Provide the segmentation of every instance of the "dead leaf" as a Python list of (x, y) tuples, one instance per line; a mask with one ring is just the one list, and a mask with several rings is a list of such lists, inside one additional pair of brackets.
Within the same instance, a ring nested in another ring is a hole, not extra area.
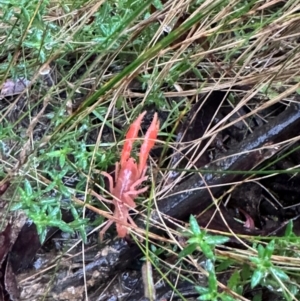
[(0, 95), (0, 99), (3, 99), (4, 97), (16, 95), (21, 93), (29, 86), (30, 82), (29, 80), (22, 78), (16, 80), (8, 79), (3, 83), (3, 84)]

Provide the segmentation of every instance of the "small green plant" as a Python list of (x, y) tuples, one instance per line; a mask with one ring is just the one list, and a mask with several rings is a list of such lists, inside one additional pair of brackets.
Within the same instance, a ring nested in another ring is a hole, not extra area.
[(264, 248), (261, 244), (257, 246), (257, 253), (258, 251), (257, 257), (250, 257), (250, 261), (255, 265), (255, 268), (251, 278), (251, 288), (254, 288), (264, 280), (265, 281), (268, 276), (269, 275), (273, 275), (272, 276), (281, 280), (282, 281), (288, 281), (289, 279), (288, 275), (281, 269), (277, 267), (274, 266), (271, 260), (271, 256), (273, 255), (275, 243), (273, 239)]
[(205, 264), (205, 268), (208, 273), (208, 287), (198, 286), (195, 287), (196, 291), (201, 295), (198, 298), (198, 300), (205, 300), (216, 301), (220, 300), (225, 301), (232, 301), (237, 300), (225, 292), (219, 292), (218, 287), (218, 283), (215, 270), (215, 265), (213, 261), (209, 259), (208, 259)]
[(216, 235), (212, 235), (203, 230), (201, 230), (194, 216), (191, 215), (189, 220), (190, 224), (190, 231), (184, 234), (185, 236), (189, 237), (187, 241), (188, 245), (180, 252), (179, 256), (184, 257), (191, 254), (196, 250), (201, 250), (206, 257), (211, 260), (215, 260), (215, 256), (214, 249), (216, 245), (220, 245), (228, 242), (229, 238), (224, 236)]
[(187, 241), (188, 245), (180, 252), (179, 256), (184, 257), (191, 254), (195, 251), (198, 250), (202, 251), (204, 255), (207, 259), (205, 265), (206, 270), (208, 273), (208, 283), (207, 287), (199, 286), (195, 287), (198, 293), (200, 293), (199, 300), (208, 300), (215, 301), (219, 300), (226, 301), (231, 301), (236, 300), (225, 292), (219, 292), (218, 287), (218, 283), (216, 274), (215, 269), (215, 262), (216, 258), (215, 253), (215, 246), (223, 244), (228, 242), (229, 238), (224, 236), (207, 234), (208, 233), (200, 228), (195, 217), (191, 215), (189, 220), (190, 224), (190, 230), (184, 235), (189, 237)]
[[(11, 206), (12, 210), (23, 210), (31, 221), (36, 225), (41, 242), (45, 240), (47, 233), (48, 227), (57, 227), (64, 232), (71, 233), (78, 231), (84, 241), (86, 241), (86, 231), (85, 227), (89, 220), (80, 217), (81, 209), (74, 206), (71, 199), (75, 192), (82, 194), (86, 187), (86, 176), (89, 172), (89, 164), (93, 157), (93, 155), (99, 169), (107, 169), (108, 165), (112, 164), (115, 156), (103, 150), (94, 154), (94, 150), (89, 148), (84, 142), (73, 142), (81, 139), (76, 136), (82, 133), (74, 132), (73, 139), (67, 140), (63, 139), (48, 151), (40, 150), (39, 155), (39, 160), (35, 159), (35, 164), (31, 163), (30, 168), (43, 167), (43, 170), (39, 171), (42, 176), (50, 181), (47, 183), (34, 183), (34, 181), (30, 181), (26, 178), (18, 188), (18, 201)], [(68, 223), (65, 222), (62, 217), (62, 210), (66, 210), (70, 211), (73, 217), (73, 221)], [(70, 188), (67, 183), (69, 178), (75, 178), (74, 187)]]
[(5, 4), (2, 3), (2, 9), (5, 13), (0, 19), (3, 23), (8, 25), (6, 33), (10, 43), (12, 42), (16, 44), (15, 46), (22, 41), (21, 46), (31, 51), (32, 55), (38, 57), (39, 62), (45, 62), (50, 53), (54, 50), (54, 46), (57, 48), (58, 44), (55, 40), (55, 36), (58, 30), (58, 26), (53, 23), (46, 23), (43, 19), (44, 14), (47, 12), (47, 6), (49, 5), (49, 1), (29, 1), (25, 0), (19, 1), (12, 0), (4, 2)]
[[(220, 291), (218, 284), (216, 271), (220, 272), (234, 266), (232, 274), (227, 283), (228, 288), (238, 294), (242, 294), (245, 288), (250, 284), (251, 290), (258, 286), (265, 287), (270, 287), (281, 289), (287, 300), (292, 300), (293, 296), (298, 292), (296, 285), (291, 282), (289, 277), (282, 268), (275, 265), (272, 261), (272, 256), (276, 253), (286, 252), (286, 250), (279, 251), (275, 248), (276, 244), (274, 239), (264, 246), (261, 243), (254, 246), (257, 251), (257, 256), (249, 256), (250, 263), (245, 263), (241, 266), (231, 258), (222, 257), (217, 259), (215, 253), (215, 247), (228, 241), (228, 237), (216, 235), (209, 235), (206, 231), (201, 230), (195, 218), (191, 215), (189, 231), (184, 234), (188, 237), (187, 243), (189, 244), (180, 252), (179, 256), (184, 257), (191, 254), (196, 251), (202, 251), (206, 258), (205, 263), (205, 268), (208, 274), (208, 281), (207, 286), (195, 286), (200, 295), (198, 300), (219, 300), (230, 301), (235, 299), (225, 291)], [(286, 238), (290, 241), (297, 239), (292, 230), (292, 223), (289, 223), (286, 230)], [(284, 239), (280, 239), (282, 245)]]
[(43, 192), (39, 190), (35, 191), (28, 180), (26, 179), (24, 183), (24, 188), (18, 187), (18, 191), (20, 196), (21, 201), (13, 205), (11, 209), (14, 210), (23, 210), (31, 221), (33, 221), (36, 226), (41, 242), (45, 240), (47, 233), (48, 227), (57, 227), (63, 231), (69, 233), (74, 233), (74, 231), (79, 231), (84, 241), (86, 241), (85, 227), (87, 220), (80, 218), (77, 211), (71, 203), (67, 205), (71, 210), (74, 220), (73, 222), (69, 223), (64, 222), (62, 219), (61, 205), (63, 201), (61, 195), (56, 196), (52, 197), (47, 195), (47, 193), (43, 194)]

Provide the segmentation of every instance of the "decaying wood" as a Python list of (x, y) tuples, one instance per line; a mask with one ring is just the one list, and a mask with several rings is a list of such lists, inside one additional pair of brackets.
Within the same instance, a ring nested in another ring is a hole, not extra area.
[[(241, 173), (235, 173), (232, 171), (249, 171), (269, 157), (276, 154), (279, 148), (272, 148), (272, 145), (292, 138), (296, 136), (300, 133), (300, 104), (293, 104), (287, 109), (267, 124), (257, 129), (253, 134), (249, 135), (246, 139), (224, 154), (223, 158), (208, 165), (206, 169), (211, 172), (200, 175), (197, 173), (193, 175), (185, 181), (180, 184), (172, 191), (171, 195), (163, 199), (158, 201), (158, 211), (162, 214), (181, 220), (188, 218), (190, 214), (200, 212), (210, 206), (212, 202), (212, 195), (216, 196), (224, 190), (224, 184), (226, 184), (243, 180), (246, 176)], [(159, 215), (155, 209), (150, 217), (154, 220), (159, 220)], [(220, 173), (223, 171), (229, 171), (229, 173)], [(260, 148), (267, 147), (264, 149)]]

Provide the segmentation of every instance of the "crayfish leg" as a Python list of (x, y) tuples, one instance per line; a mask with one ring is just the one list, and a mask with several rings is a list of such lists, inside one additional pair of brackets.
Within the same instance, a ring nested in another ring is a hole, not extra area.
[(109, 190), (111, 194), (113, 191), (114, 185), (112, 176), (106, 172), (103, 172), (102, 170), (101, 175), (102, 175), (106, 177), (108, 179), (109, 183)]
[(124, 226), (120, 224), (117, 223), (116, 225), (116, 229), (118, 234), (118, 237), (123, 238), (127, 235), (128, 231), (128, 229)]
[(135, 208), (136, 206), (135, 202), (132, 200), (135, 198), (140, 194), (145, 193), (148, 189), (149, 187), (147, 186), (137, 190), (136, 189), (128, 191), (122, 196), (124, 196), (124, 200), (126, 204), (132, 208)]
[(128, 159), (130, 156), (134, 140), (136, 140), (138, 133), (140, 128), (141, 122), (146, 113), (146, 111), (144, 111), (144, 112), (140, 114), (136, 120), (131, 124), (128, 131), (126, 135), (125, 141), (121, 155), (120, 163), (122, 167), (124, 164)]
[(119, 174), (120, 168), (120, 163), (118, 162), (116, 162), (115, 167), (115, 182), (117, 182)]
[[(132, 191), (129, 191), (123, 194), (123, 196), (124, 200), (123, 198), (123, 202), (129, 206), (130, 208), (134, 208), (136, 207), (136, 203), (134, 201), (132, 196), (136, 196), (136, 193), (129, 193)], [(128, 209), (129, 211), (129, 208)]]
[(107, 203), (111, 203), (112, 205), (113, 201), (111, 200), (109, 200), (105, 198), (93, 191), (90, 191), (90, 194), (95, 197), (100, 201), (103, 201)]
[[(116, 222), (116, 227), (118, 235), (118, 237), (123, 238), (128, 234), (128, 228), (125, 226), (121, 224), (117, 223)], [(127, 217), (131, 225), (137, 228), (137, 226), (133, 219), (128, 215)]]
[(153, 147), (156, 141), (159, 129), (159, 122), (157, 113), (155, 113), (152, 122), (145, 135), (143, 144), (142, 145), (140, 150), (139, 159), (139, 163), (138, 167), (139, 175), (142, 175), (144, 170), (145, 170), (146, 164), (149, 154), (150, 151)]

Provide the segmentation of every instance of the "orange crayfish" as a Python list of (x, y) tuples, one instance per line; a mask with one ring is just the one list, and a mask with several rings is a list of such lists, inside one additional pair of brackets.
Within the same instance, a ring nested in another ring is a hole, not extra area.
[[(139, 115), (129, 128), (121, 155), (120, 162), (116, 162), (115, 175), (115, 184), (111, 175), (106, 172), (102, 172), (100, 173), (109, 179), (109, 190), (113, 198), (112, 202), (114, 206), (114, 217), (121, 221), (121, 223), (116, 222), (116, 228), (119, 237), (125, 237), (128, 231), (126, 226), (123, 225), (129, 221), (132, 225), (136, 226), (132, 218), (130, 217), (129, 212), (130, 208), (135, 208), (136, 206), (134, 199), (140, 194), (147, 191), (148, 187), (137, 189), (148, 177), (146, 174), (147, 166), (146, 162), (148, 158), (150, 150), (153, 148), (159, 129), (159, 123), (157, 113), (155, 113), (151, 124), (145, 135), (143, 144), (141, 146), (138, 164), (130, 155), (132, 149), (133, 143), (136, 139), (140, 128), (141, 122), (146, 113), (146, 111)], [(113, 223), (110, 219), (100, 233), (100, 237), (102, 240), (104, 234)], [(95, 193), (93, 193), (97, 198), (106, 201), (106, 199)]]

